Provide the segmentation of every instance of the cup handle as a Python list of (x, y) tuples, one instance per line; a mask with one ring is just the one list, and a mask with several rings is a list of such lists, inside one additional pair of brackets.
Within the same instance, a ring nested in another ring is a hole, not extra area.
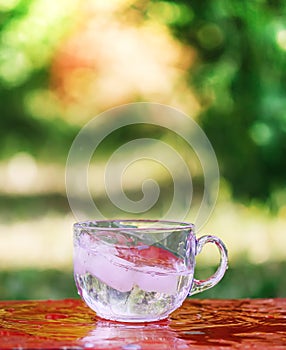
[(226, 248), (224, 244), (218, 237), (210, 235), (201, 236), (197, 241), (196, 251), (196, 255), (200, 253), (204, 245), (208, 243), (214, 243), (218, 247), (220, 254), (220, 262), (219, 266), (216, 271), (212, 276), (205, 280), (200, 280), (194, 279), (192, 286), (189, 293), (189, 296), (201, 292), (210, 288), (216, 285), (223, 277), (228, 267), (228, 253)]

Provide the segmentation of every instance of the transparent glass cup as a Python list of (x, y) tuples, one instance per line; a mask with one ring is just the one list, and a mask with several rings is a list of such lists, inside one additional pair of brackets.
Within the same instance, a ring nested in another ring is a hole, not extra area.
[[(227, 250), (223, 242), (217, 236), (207, 235), (196, 238), (193, 224), (179, 222), (155, 220), (103, 220), (82, 222), (74, 224), (74, 277), (79, 294), (89, 307), (96, 312), (98, 316), (111, 320), (125, 322), (144, 322), (157, 321), (167, 317), (182, 304), (186, 297), (213, 287), (221, 280), (227, 268)], [(205, 280), (198, 280), (194, 278), (195, 258), (206, 243), (213, 243), (218, 247), (220, 254), (220, 263), (215, 273), (209, 278)]]

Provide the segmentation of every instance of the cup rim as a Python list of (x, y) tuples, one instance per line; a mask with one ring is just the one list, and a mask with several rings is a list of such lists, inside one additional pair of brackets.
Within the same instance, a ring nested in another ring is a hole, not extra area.
[[(136, 231), (147, 231), (151, 230), (162, 231), (179, 231), (187, 229), (194, 230), (196, 226), (192, 223), (184, 222), (172, 220), (150, 219), (106, 219), (104, 220), (90, 220), (82, 221), (74, 223), (74, 228), (89, 229), (104, 231), (116, 231), (120, 230), (129, 231), (136, 229)], [(108, 222), (113, 223), (117, 222), (120, 223), (133, 223), (143, 224), (145, 223), (149, 225), (145, 226), (133, 227), (132, 226), (128, 227), (114, 227), (98, 226), (94, 226), (95, 223), (102, 223), (107, 224)]]

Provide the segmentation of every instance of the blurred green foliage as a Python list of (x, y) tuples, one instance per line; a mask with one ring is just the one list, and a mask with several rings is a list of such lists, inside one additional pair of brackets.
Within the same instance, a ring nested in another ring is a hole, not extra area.
[(286, 94), (285, 90), (286, 76), (286, 3), (282, 1), (264, 0), (259, 1), (237, 0), (199, 1), (180, 0), (175, 2), (171, 1), (157, 2), (163, 9), (181, 6), (183, 10), (168, 23), (175, 36), (187, 45), (196, 48), (198, 55), (196, 61), (189, 73), (189, 82), (195, 89), (198, 97), (204, 108), (198, 119), (213, 145), (220, 163), (221, 174), (230, 182), (234, 197), (248, 200), (255, 198), (262, 200), (270, 199), (269, 204), (274, 208), (279, 205), (270, 194), (285, 186), (286, 163), (284, 157), (286, 150)]
[(20, 300), (53, 299), (57, 299), (73, 297), (77, 295), (75, 284), (73, 278), (72, 272), (65, 272), (56, 270), (21, 269), (23, 270), (18, 270), (0, 271), (0, 299), (5, 300)]
[[(147, 2), (138, 1), (134, 3), (144, 16), (155, 19), (169, 27), (175, 37), (186, 45), (196, 49), (197, 57), (186, 78), (194, 89), (203, 108), (199, 121), (213, 145), (218, 158), (222, 176), (230, 182), (234, 198), (268, 200), (270, 204), (274, 208), (286, 203), (285, 196), (280, 197), (276, 195), (285, 185), (286, 164), (284, 157), (286, 150), (286, 103), (284, 86), (286, 79), (286, 2), (277, 0), (236, 0), (232, 1), (224, 0), (205, 2), (198, 0), (158, 1), (154, 0)], [(64, 36), (73, 25), (76, 2), (51, 2), (47, 0), (28, 0), (0, 2), (0, 107), (1, 111), (0, 126), (0, 158), (6, 158), (20, 151), (26, 151), (34, 155), (48, 158), (65, 160), (70, 145), (78, 129), (59, 115), (55, 115), (51, 118), (33, 118), (27, 107), (29, 99), (36, 89), (49, 89), (49, 77), (52, 59)], [(128, 137), (128, 129), (122, 135)]]
[(24, 221), (28, 219), (35, 219), (46, 216), (48, 210), (50, 214), (51, 213), (55, 213), (58, 215), (66, 215), (70, 212), (70, 208), (66, 196), (62, 194), (52, 193), (51, 194), (35, 195), (12, 195), (0, 196), (0, 221), (6, 222), (6, 224), (15, 222), (15, 221)]
[(51, 119), (37, 119), (32, 117), (26, 106), (28, 96), (38, 89), (48, 88), (50, 82), (49, 78), (51, 61), (60, 41), (70, 26), (72, 7), (67, 5), (66, 1), (56, 2), (32, 0), (11, 1), (0, 2), (0, 95), (0, 108), (1, 112), (0, 125), (0, 159), (7, 158), (18, 152), (27, 152), (35, 156), (41, 156), (47, 159), (54, 158), (64, 160), (76, 132), (72, 126), (64, 121), (58, 114)]

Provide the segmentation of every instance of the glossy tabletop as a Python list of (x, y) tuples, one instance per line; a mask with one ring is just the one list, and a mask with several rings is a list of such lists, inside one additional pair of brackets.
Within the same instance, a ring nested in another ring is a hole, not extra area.
[(286, 299), (199, 300), (195, 299), (188, 299), (179, 310), (173, 313), (169, 319), (157, 323), (141, 324), (127, 324), (112, 322), (98, 318), (82, 301), (69, 299), (54, 301), (0, 301), (0, 349), (64, 349), (68, 350), (105, 349), (137, 350), (142, 349), (162, 350), (167, 349), (286, 349)]

